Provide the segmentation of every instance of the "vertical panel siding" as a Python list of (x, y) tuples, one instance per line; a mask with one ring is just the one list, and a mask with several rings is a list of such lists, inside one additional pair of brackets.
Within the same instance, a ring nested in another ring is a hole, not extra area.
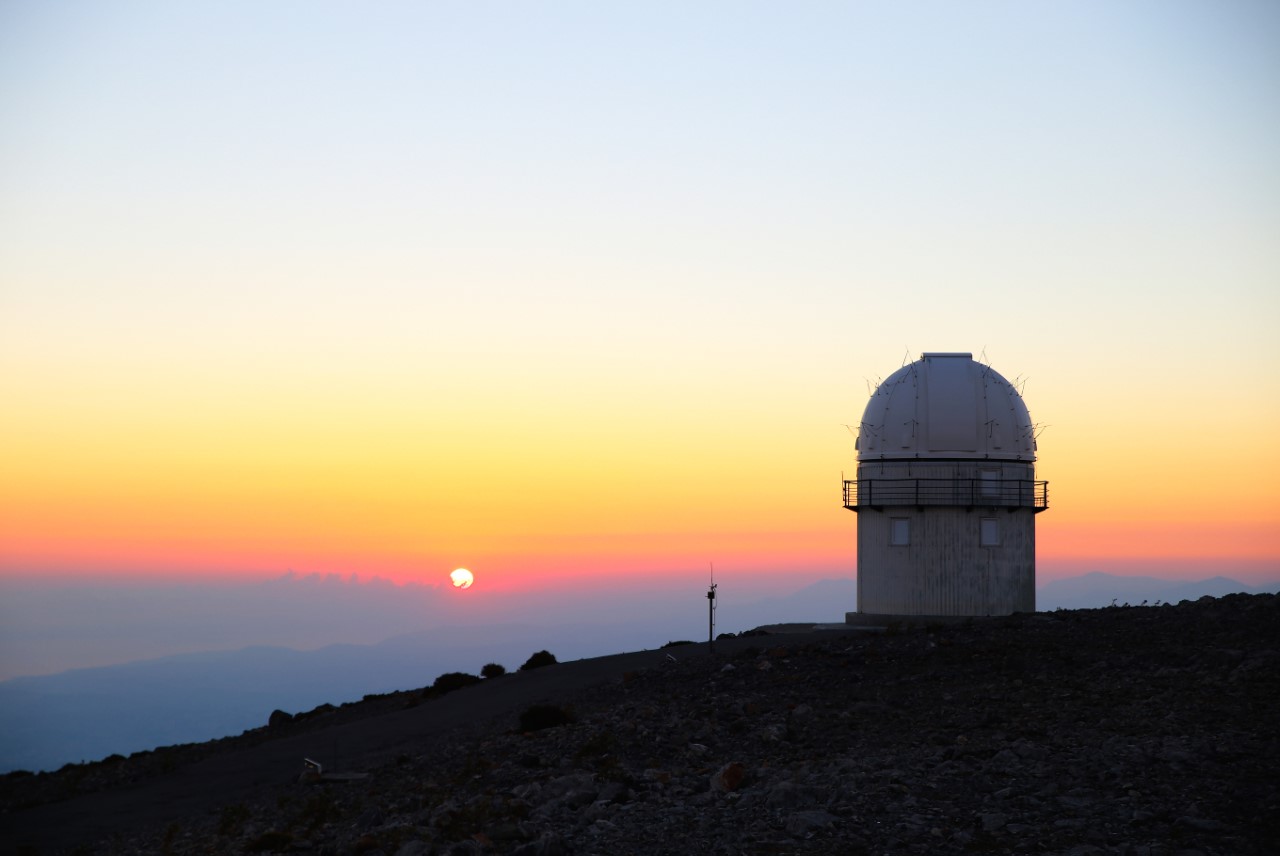
[[(1021, 611), (1034, 611), (1034, 512), (1030, 509), (998, 509), (950, 507), (862, 509), (858, 516), (858, 610), (865, 613), (932, 615), (998, 615)], [(905, 517), (911, 521), (911, 543), (907, 546), (889, 546), (889, 522), (891, 517)], [(979, 545), (980, 520), (985, 516), (999, 519), (1001, 544), (987, 548)]]

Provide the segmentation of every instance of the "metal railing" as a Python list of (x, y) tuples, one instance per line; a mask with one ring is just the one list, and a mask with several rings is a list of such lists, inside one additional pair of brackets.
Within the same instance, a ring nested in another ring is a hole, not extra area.
[(918, 478), (878, 479), (844, 480), (844, 507), (852, 509), (886, 506), (984, 506), (1018, 508), (1025, 507), (1041, 511), (1047, 508), (1047, 481), (976, 478)]

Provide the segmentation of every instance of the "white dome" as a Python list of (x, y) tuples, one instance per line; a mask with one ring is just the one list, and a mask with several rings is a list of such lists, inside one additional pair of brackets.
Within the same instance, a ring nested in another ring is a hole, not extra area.
[(978, 459), (1035, 461), (1036, 442), (1028, 410), (1014, 386), (990, 367), (974, 361), (971, 353), (924, 353), (921, 359), (897, 370), (879, 385), (869, 401), (862, 416), (857, 447), (859, 461), (906, 459)]

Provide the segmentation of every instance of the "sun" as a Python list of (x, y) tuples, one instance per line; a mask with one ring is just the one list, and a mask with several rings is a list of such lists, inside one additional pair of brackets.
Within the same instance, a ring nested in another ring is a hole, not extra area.
[(474, 575), (468, 569), (462, 568), (458, 568), (451, 572), (450, 577), (452, 584), (455, 588), (466, 589), (470, 587), (474, 582)]

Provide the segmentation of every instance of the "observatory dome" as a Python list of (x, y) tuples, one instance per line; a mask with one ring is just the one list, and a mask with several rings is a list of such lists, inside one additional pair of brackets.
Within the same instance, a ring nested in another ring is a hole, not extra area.
[(857, 446), (859, 461), (930, 459), (981, 459), (1019, 461), (1035, 461), (1036, 442), (1029, 412), (1016, 388), (994, 369), (973, 360), (971, 353), (924, 353), (920, 359), (897, 370), (877, 386), (862, 415)]

